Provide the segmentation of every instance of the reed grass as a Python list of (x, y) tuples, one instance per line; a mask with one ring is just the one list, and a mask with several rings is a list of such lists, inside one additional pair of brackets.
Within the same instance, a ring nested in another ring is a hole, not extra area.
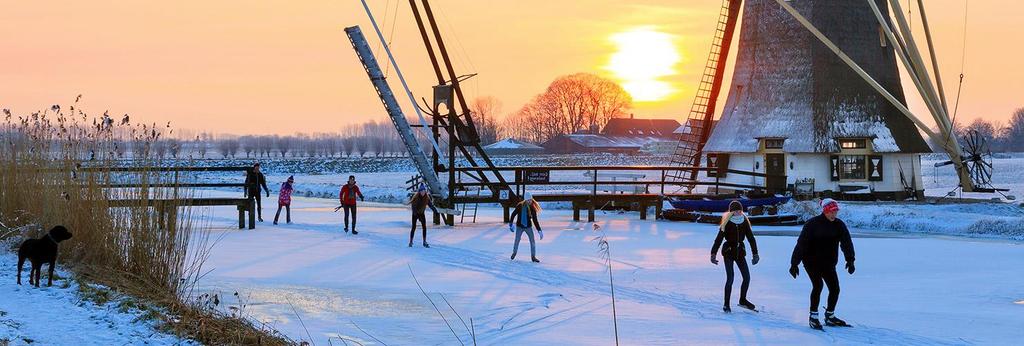
[[(164, 327), (182, 336), (210, 344), (287, 344), (291, 342), (270, 329), (249, 320), (227, 316), (193, 299), (192, 294), (208, 252), (209, 234), (197, 223), (199, 209), (183, 206), (157, 210), (149, 205), (150, 200), (169, 199), (189, 200), (195, 196), (194, 190), (176, 185), (190, 180), (188, 175), (145, 170), (137, 172), (117, 172), (110, 169), (126, 165), (141, 167), (160, 167), (162, 162), (151, 150), (161, 137), (172, 132), (170, 125), (132, 123), (127, 114), (114, 118), (107, 111), (100, 116), (91, 115), (80, 109), (80, 95), (69, 106), (53, 105), (44, 110), (21, 116), (3, 108), (3, 121), (0, 128), (0, 241), (42, 236), (44, 231), (56, 225), (65, 225), (75, 236), (61, 245), (59, 262), (80, 277), (159, 306), (164, 312)], [(171, 184), (165, 188), (103, 188), (110, 183)], [(123, 206), (111, 206), (113, 200), (130, 200), (136, 202)]]

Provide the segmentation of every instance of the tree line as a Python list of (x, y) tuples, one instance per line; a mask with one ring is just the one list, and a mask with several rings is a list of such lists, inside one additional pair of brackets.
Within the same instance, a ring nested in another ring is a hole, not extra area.
[(954, 124), (954, 130), (956, 135), (961, 139), (973, 132), (977, 132), (979, 136), (987, 142), (990, 149), (994, 152), (1024, 152), (1024, 108), (1017, 108), (1006, 122), (995, 122), (979, 118), (975, 119), (970, 123), (965, 125), (961, 123)]

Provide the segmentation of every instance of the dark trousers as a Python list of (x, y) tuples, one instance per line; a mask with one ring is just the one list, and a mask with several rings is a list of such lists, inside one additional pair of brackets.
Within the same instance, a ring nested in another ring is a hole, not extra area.
[(409, 243), (412, 244), (415, 233), (417, 220), (421, 223), (422, 227), (422, 235), (423, 243), (426, 243), (426, 234), (427, 230), (425, 213), (418, 214), (413, 212), (412, 217), (412, 225), (410, 233), (410, 239)]
[(356, 227), (357, 211), (356, 205), (343, 205), (344, 213), (345, 230), (349, 230), (349, 218), (351, 213), (351, 230), (355, 230)]
[(290, 205), (283, 205), (279, 204), (274, 220), (274, 224), (278, 223), (279, 218), (282, 208), (283, 207), (286, 211), (286, 221), (287, 223), (291, 223), (290, 212)]
[(820, 295), (824, 286), (827, 286), (829, 291), (826, 310), (830, 312), (835, 311), (840, 292), (840, 287), (837, 273), (834, 266), (823, 269), (805, 266), (805, 270), (812, 284), (812, 290), (810, 296), (810, 312), (817, 312), (820, 301)]
[(262, 217), (261, 213), (262, 209), (261, 200), (261, 195), (259, 190), (255, 191), (256, 192), (250, 191), (248, 194), (250, 199), (255, 199), (256, 210), (258, 219), (262, 221)]
[(748, 266), (744, 257), (740, 257), (739, 259), (735, 260), (729, 258), (725, 258), (725, 268), (727, 277), (724, 289), (724, 297), (725, 305), (729, 305), (730, 303), (732, 288), (734, 280), (734, 271), (733, 266), (734, 262), (739, 269), (742, 279), (740, 294), (740, 301), (745, 301), (750, 282), (750, 278)]

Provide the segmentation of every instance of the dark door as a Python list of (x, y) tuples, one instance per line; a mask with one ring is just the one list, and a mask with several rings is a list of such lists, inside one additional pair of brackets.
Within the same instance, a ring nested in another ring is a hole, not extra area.
[(768, 176), (765, 178), (766, 188), (769, 192), (780, 192), (786, 190), (786, 180), (785, 176), (786, 172), (785, 165), (785, 154), (765, 154), (765, 164), (766, 168), (765, 172)]

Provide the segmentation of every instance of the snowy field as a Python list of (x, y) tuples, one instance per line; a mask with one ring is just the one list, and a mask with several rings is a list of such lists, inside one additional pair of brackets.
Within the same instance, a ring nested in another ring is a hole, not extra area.
[[(429, 230), (430, 249), (420, 247), (419, 233), (412, 248), (407, 247), (409, 215), (405, 206), (366, 202), (360, 209), (360, 235), (343, 234), (333, 200), (295, 198), (292, 225), (272, 226), (273, 209), (265, 207), (265, 221), (254, 230), (237, 230), (234, 209), (213, 207), (210, 220), (217, 240), (205, 269), (211, 271), (201, 282), (202, 289), (231, 299), (237, 291), (241, 299), (227, 304), (240, 305), (255, 319), (267, 321), (294, 339), (310, 340), (318, 345), (341, 344), (339, 336), (367, 345), (436, 345), (471, 344), (469, 329), (475, 331), (478, 344), (608, 345), (614, 342), (611, 300), (606, 273), (591, 224), (571, 222), (571, 211), (545, 210), (541, 216), (546, 238), (538, 243), (540, 264), (531, 263), (525, 238), (516, 261), (508, 260), (514, 237), (500, 221), (499, 209), (482, 209), (480, 222)], [(837, 314), (856, 327), (813, 332), (806, 325), (809, 282), (804, 274), (794, 281), (786, 271), (798, 227), (756, 227), (762, 262), (753, 268), (749, 299), (764, 309), (760, 314), (735, 309), (733, 314), (721, 313), (723, 268), (709, 263), (708, 253), (715, 234), (714, 225), (638, 220), (636, 213), (598, 213), (598, 221), (610, 244), (615, 277), (619, 336), (624, 345), (737, 344), (881, 344), (885, 345), (1016, 344), (1024, 335), (1024, 277), (1024, 246), (1012, 240), (977, 240), (888, 233), (856, 228), (857, 274), (840, 274), (843, 290)], [(432, 301), (428, 301), (414, 283), (410, 267)], [(732, 299), (738, 296), (738, 281)]]
[(145, 314), (128, 301), (117, 297), (101, 286), (95, 286), (86, 290), (94, 298), (101, 297), (109, 302), (102, 304), (86, 298), (77, 282), (65, 279), (71, 274), (58, 269), (56, 274), (63, 279), (55, 279), (52, 287), (46, 287), (47, 274), (45, 265), (41, 288), (29, 287), (28, 282), (29, 266), (27, 262), (22, 275), (22, 286), (16, 284), (17, 255), (3, 251), (0, 255), (0, 345), (190, 345), (194, 343), (157, 331), (151, 321), (145, 318)]

